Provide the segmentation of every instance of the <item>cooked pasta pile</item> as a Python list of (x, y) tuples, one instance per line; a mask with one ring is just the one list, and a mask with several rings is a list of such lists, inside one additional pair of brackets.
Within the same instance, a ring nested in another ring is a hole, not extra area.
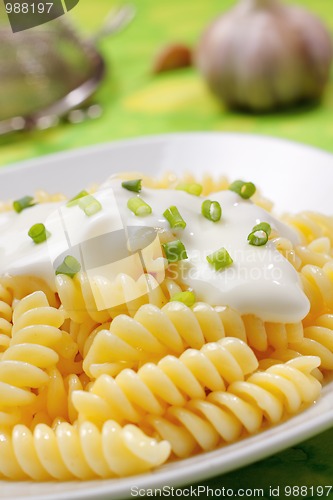
[[(81, 270), (72, 277), (61, 273), (55, 277), (57, 293), (53, 292), (43, 280), (34, 276), (1, 276), (0, 281), (0, 477), (13, 480), (32, 479), (37, 481), (119, 477), (148, 471), (166, 462), (211, 450), (264, 429), (299, 411), (318, 399), (324, 377), (333, 367), (333, 218), (315, 213), (304, 213), (283, 218), (299, 235), (301, 244), (294, 246), (288, 239), (275, 235), (275, 245), (297, 270), (311, 307), (306, 317), (297, 323), (268, 322), (251, 314), (242, 314), (224, 303), (217, 307), (197, 300), (191, 305), (171, 299), (187, 288), (168, 273), (160, 286), (147, 287), (147, 275), (137, 280), (122, 274), (107, 292), (121, 298), (124, 304), (99, 311), (93, 304), (93, 298), (86, 275)], [(229, 187), (225, 179), (215, 181), (208, 176), (202, 182), (204, 195)], [(160, 189), (175, 181), (171, 175), (158, 182), (144, 178), (146, 184)], [(253, 201), (269, 210), (270, 203), (256, 194)], [(48, 195), (41, 193), (38, 201), (49, 201)], [(189, 176), (183, 182), (198, 182)], [(152, 274), (148, 279), (153, 283), (155, 278)], [(4, 204), (4, 210), (12, 206)]]

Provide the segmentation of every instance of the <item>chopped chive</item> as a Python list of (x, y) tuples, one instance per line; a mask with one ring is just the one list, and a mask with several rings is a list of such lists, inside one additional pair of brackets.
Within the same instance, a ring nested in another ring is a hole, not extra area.
[(262, 231), (255, 231), (250, 233), (247, 238), (250, 244), (254, 246), (262, 246), (266, 244), (268, 240), (268, 236), (266, 232), (261, 230)]
[(22, 212), (23, 210), (31, 207), (37, 204), (35, 203), (33, 203), (34, 198), (31, 196), (25, 196), (20, 199), (16, 200), (13, 202), (13, 206), (14, 210), (18, 213)]
[(171, 228), (178, 229), (185, 229), (186, 225), (186, 223), (179, 212), (176, 206), (170, 206), (169, 208), (164, 211), (163, 215), (167, 220), (169, 223)]
[(169, 263), (187, 259), (188, 258), (184, 244), (179, 240), (173, 240), (175, 241), (168, 242), (162, 245), (163, 248), (167, 259)]
[(62, 263), (58, 266), (55, 272), (56, 275), (61, 274), (67, 275), (68, 276), (72, 278), (81, 270), (81, 266), (79, 262), (72, 256), (68, 255), (64, 259)]
[(84, 197), (89, 196), (89, 194), (86, 190), (82, 190), (82, 191), (78, 193), (78, 194), (68, 201), (66, 205), (67, 207), (71, 207), (76, 205), (78, 204), (80, 199)]
[(50, 234), (46, 229), (45, 225), (41, 223), (37, 223), (31, 227), (28, 232), (28, 235), (31, 237), (35, 244), (39, 244), (45, 241), (50, 235)]
[(203, 188), (201, 184), (195, 183), (181, 183), (176, 186), (176, 190), (181, 190), (193, 195), (198, 196), (202, 193)]
[(143, 199), (138, 196), (137, 196), (130, 198), (127, 203), (127, 207), (137, 216), (144, 216), (148, 215), (152, 213), (152, 209)]
[(252, 232), (249, 234), (247, 238), (250, 245), (252, 245), (256, 247), (260, 247), (267, 244), (268, 238), (268, 237), (271, 233), (272, 229), (269, 223), (267, 222), (260, 222), (260, 224), (258, 224), (252, 228)]
[(87, 216), (91, 216), (95, 214), (101, 210), (102, 206), (100, 202), (90, 194), (79, 199), (78, 204), (80, 208), (84, 211)]
[(220, 204), (216, 201), (206, 200), (202, 203), (201, 211), (203, 216), (209, 220), (213, 222), (217, 222), (221, 219), (222, 211)]
[(270, 224), (266, 222), (262, 222), (252, 228), (252, 232), (259, 231), (263, 231), (269, 236), (271, 233), (271, 228)]
[(142, 179), (134, 179), (136, 180), (131, 180), (122, 182), (122, 187), (130, 191), (139, 193), (140, 192), (142, 187), (141, 188)]
[(245, 182), (241, 180), (237, 180), (230, 184), (230, 185), (228, 189), (235, 192), (245, 199), (248, 199), (255, 194), (256, 189), (255, 185), (251, 182)]
[(214, 267), (216, 271), (218, 271), (225, 268), (229, 266), (233, 263), (233, 260), (227, 250), (223, 247), (211, 254), (206, 257), (207, 261)]
[(189, 307), (193, 306), (193, 305), (195, 302), (195, 295), (193, 292), (189, 291), (183, 291), (185, 292), (180, 292), (175, 294), (171, 297), (170, 301), (178, 301), (183, 303)]
[(262, 246), (266, 244), (268, 240), (268, 238), (271, 232), (271, 228), (270, 224), (266, 222), (263, 222), (253, 227), (252, 231), (248, 236), (247, 240), (248, 238), (249, 244), (250, 244), (254, 246)]

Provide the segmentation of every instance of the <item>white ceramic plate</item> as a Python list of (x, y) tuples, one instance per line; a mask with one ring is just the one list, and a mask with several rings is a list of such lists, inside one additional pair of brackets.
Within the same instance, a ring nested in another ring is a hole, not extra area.
[[(276, 211), (316, 210), (333, 215), (332, 198), (333, 176), (333, 156), (315, 149), (272, 138), (238, 134), (197, 133), (159, 136), (126, 141), (49, 156), (0, 169), (0, 199), (17, 198), (41, 188), (54, 192), (59, 191), (72, 195), (93, 182), (103, 180), (112, 172), (133, 170), (156, 175), (166, 170), (195, 172), (199, 176), (205, 172), (223, 173), (232, 179), (241, 178), (255, 182), (269, 198), (275, 201)], [(130, 497), (131, 487), (148, 488), (189, 484), (241, 467), (299, 442), (333, 425), (333, 382), (325, 386), (322, 396), (318, 403), (302, 413), (271, 429), (224, 448), (165, 466), (153, 473), (117, 480), (99, 480), (87, 482), (41, 483), (24, 482), (20, 483), (0, 482), (1, 499), (21, 499), (48, 500), (81, 499), (94, 500), (106, 498), (118, 499)]]

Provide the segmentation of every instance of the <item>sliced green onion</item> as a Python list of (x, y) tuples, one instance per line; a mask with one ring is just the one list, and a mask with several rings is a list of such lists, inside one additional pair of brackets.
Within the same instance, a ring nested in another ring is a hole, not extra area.
[(187, 259), (188, 258), (184, 244), (179, 240), (173, 240), (175, 241), (168, 242), (162, 245), (163, 248), (167, 259), (169, 263)]
[(220, 204), (216, 201), (206, 200), (202, 203), (201, 211), (203, 216), (209, 220), (213, 222), (217, 222), (221, 219), (222, 211)]
[(89, 194), (86, 190), (82, 190), (82, 191), (78, 193), (78, 194), (68, 201), (66, 205), (67, 207), (71, 207), (76, 205), (78, 204), (80, 199), (84, 197), (89, 195)]
[(176, 206), (170, 206), (169, 208), (164, 211), (163, 215), (167, 220), (169, 223), (171, 228), (178, 229), (185, 229), (186, 225), (186, 223), (179, 212)]
[(176, 190), (181, 190), (193, 195), (198, 196), (202, 193), (203, 188), (201, 184), (195, 183), (181, 183), (176, 186)]
[(180, 292), (175, 294), (171, 297), (170, 301), (178, 301), (184, 303), (186, 306), (191, 307), (195, 302), (195, 295), (193, 292), (189, 291), (183, 291), (185, 292)]
[(249, 243), (250, 244), (254, 246), (262, 246), (266, 244), (268, 240), (268, 238), (271, 232), (271, 228), (270, 224), (266, 222), (262, 222), (252, 228), (252, 232), (248, 235), (248, 239)]
[(248, 238), (249, 244), (250, 244), (254, 246), (262, 246), (266, 244), (268, 240), (268, 236), (266, 232), (264, 231), (254, 231), (249, 234), (247, 240)]
[(137, 216), (144, 216), (148, 215), (152, 213), (152, 209), (143, 199), (138, 196), (129, 199), (127, 203), (127, 207)]
[(269, 236), (271, 233), (271, 228), (270, 224), (266, 222), (262, 222), (252, 228), (252, 232), (259, 231), (263, 231)]
[(245, 199), (248, 199), (255, 194), (256, 189), (255, 185), (251, 182), (245, 182), (241, 180), (237, 180), (230, 184), (230, 185), (228, 189), (235, 192)]
[(225, 268), (229, 266), (233, 263), (233, 260), (227, 250), (223, 247), (211, 254), (206, 257), (207, 261), (214, 267), (216, 271), (218, 271)]
[(72, 278), (81, 270), (81, 266), (79, 262), (72, 256), (68, 255), (64, 259), (62, 263), (58, 266), (55, 272), (56, 275), (63, 274), (68, 276)]
[(45, 241), (50, 235), (50, 234), (46, 229), (45, 225), (41, 223), (37, 223), (31, 227), (28, 232), (28, 235), (31, 237), (35, 244), (39, 244)]
[(87, 216), (91, 216), (95, 214), (101, 210), (102, 206), (100, 202), (90, 194), (79, 199), (78, 204), (80, 208), (84, 211)]
[(30, 196), (25, 196), (20, 199), (16, 200), (13, 202), (13, 206), (14, 210), (18, 213), (22, 212), (23, 210), (31, 207), (37, 204), (35, 203), (33, 203), (34, 198)]
[(133, 192), (137, 192), (137, 193), (141, 191), (141, 187), (142, 179), (137, 179), (135, 180), (131, 180), (122, 182), (122, 187), (128, 190)]

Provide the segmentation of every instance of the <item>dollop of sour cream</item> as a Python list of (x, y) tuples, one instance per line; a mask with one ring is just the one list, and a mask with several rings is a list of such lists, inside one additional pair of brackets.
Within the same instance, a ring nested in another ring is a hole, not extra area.
[[(101, 210), (89, 217), (78, 205), (68, 207), (62, 203), (48, 203), (38, 204), (19, 213), (7, 212), (0, 214), (0, 275), (16, 275), (35, 276), (43, 279), (55, 291), (55, 269), (66, 255), (75, 255), (89, 274), (95, 268), (100, 279), (104, 269), (114, 280), (120, 272), (135, 270), (137, 280), (137, 264), (147, 258), (154, 259), (155, 268), (164, 270), (165, 258), (155, 250), (147, 251), (158, 234), (170, 232), (170, 227), (162, 212), (172, 205), (176, 206), (186, 223), (186, 229), (172, 230), (174, 238), (182, 241), (185, 246), (188, 258), (171, 267), (171, 275), (195, 292), (196, 300), (207, 302), (214, 306), (229, 306), (244, 314), (254, 314), (266, 321), (292, 323), (299, 321), (305, 317), (309, 310), (309, 302), (302, 289), (297, 272), (275, 247), (274, 241), (268, 241), (266, 245), (258, 247), (248, 244), (247, 237), (253, 227), (261, 222), (268, 222), (275, 232), (297, 244), (299, 239), (294, 231), (261, 208), (231, 191), (212, 193), (207, 198), (195, 196), (180, 190), (142, 188), (139, 195), (152, 209), (152, 214), (142, 217), (136, 216), (127, 206), (128, 199), (138, 195), (123, 188), (118, 176), (113, 176), (93, 195), (101, 204)], [(218, 271), (205, 258), (223, 246), (233, 259), (233, 265)], [(222, 216), (219, 222), (208, 221), (201, 213), (201, 204), (206, 199), (219, 202), (222, 208)], [(50, 235), (46, 242), (36, 245), (28, 235), (29, 228), (39, 222), (44, 223)]]

